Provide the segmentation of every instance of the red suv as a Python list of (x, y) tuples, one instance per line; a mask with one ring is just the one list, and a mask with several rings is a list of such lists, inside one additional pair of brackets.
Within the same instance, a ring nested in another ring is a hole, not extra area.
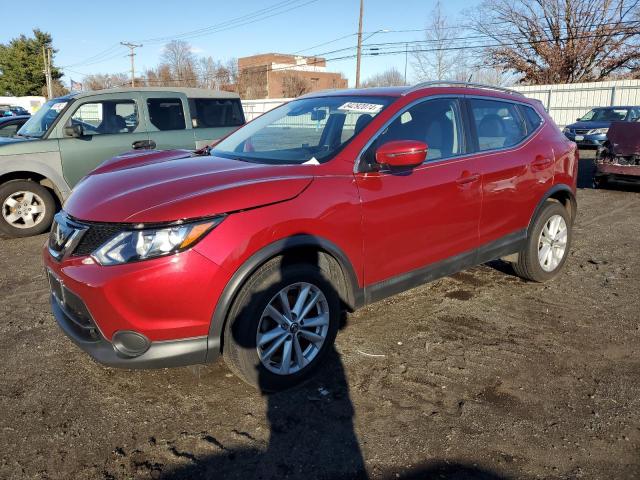
[(93, 171), (76, 188), (57, 217), (43, 255), (52, 291), (52, 310), (63, 332), (100, 363), (125, 368), (165, 367), (210, 362), (222, 353), (231, 369), (243, 379), (268, 391), (289, 387), (310, 375), (333, 344), (343, 310), (352, 310), (423, 283), (499, 257), (512, 262), (516, 273), (533, 281), (546, 281), (557, 275), (567, 258), (576, 208), (575, 191), (578, 156), (575, 144), (566, 139), (538, 102), (511, 91), (478, 85), (429, 83), (411, 87), (335, 91), (310, 94), (268, 112), (221, 141), (205, 155), (182, 151), (133, 153), (114, 158)]

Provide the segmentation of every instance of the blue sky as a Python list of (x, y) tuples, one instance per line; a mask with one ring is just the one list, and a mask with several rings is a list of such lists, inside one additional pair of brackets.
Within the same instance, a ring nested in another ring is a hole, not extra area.
[[(182, 33), (208, 27), (279, 4), (282, 11), (297, 5), (303, 6), (247, 25), (185, 39), (191, 43), (195, 53), (222, 59), (269, 52), (292, 53), (357, 32), (359, 0), (304, 0), (285, 2), (277, 0), (218, 1), (192, 0), (175, 1), (143, 0), (92, 2), (83, 8), (84, 3), (54, 3), (49, 0), (32, 0), (27, 3), (6, 2), (1, 9), (11, 21), (3, 23), (0, 38), (1, 44), (36, 27), (53, 34), (55, 48), (59, 50), (55, 61), (56, 65), (65, 66), (66, 79), (80, 80), (85, 73), (129, 72), (128, 50), (116, 45), (121, 41), (143, 42), (143, 47), (137, 50), (136, 64), (139, 71), (156, 66), (162, 49), (163, 40), (151, 40), (160, 37), (170, 38)], [(365, 32), (423, 29), (436, 0), (365, 0), (364, 28)], [(392, 65), (404, 72), (405, 55), (364, 57), (362, 68), (363, 79)], [(460, 19), (460, 11), (478, 4), (479, 0), (446, 0), (441, 6), (451, 21)], [(423, 38), (423, 32), (390, 32), (377, 34), (368, 41), (383, 42), (409, 41)], [(356, 35), (335, 42), (307, 50), (302, 54), (319, 54), (356, 45)], [(331, 61), (328, 65), (330, 70), (343, 72), (353, 85), (355, 77), (355, 59)], [(352, 54), (356, 50), (329, 54), (328, 58)], [(263, 15), (278, 12), (273, 10)]]

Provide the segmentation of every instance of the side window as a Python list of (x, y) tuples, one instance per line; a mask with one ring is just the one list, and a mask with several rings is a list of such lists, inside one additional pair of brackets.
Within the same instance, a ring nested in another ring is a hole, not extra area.
[(19, 125), (15, 124), (8, 124), (6, 125), (0, 125), (0, 137), (11, 137), (16, 134), (18, 129), (19, 129)]
[(538, 113), (531, 107), (520, 105), (520, 111), (522, 112), (526, 122), (528, 135), (533, 132), (542, 124), (542, 119)]
[(382, 132), (374, 144), (374, 149), (381, 145), (390, 141), (401, 140), (414, 140), (425, 142), (428, 147), (427, 161), (448, 158), (463, 153), (463, 132), (458, 100), (445, 98), (425, 101), (413, 106), (399, 116)]
[(197, 99), (189, 99), (193, 128), (206, 128), (227, 127), (240, 126), (244, 123), (240, 100), (236, 99), (195, 98)]
[(161, 131), (172, 130), (181, 130), (186, 129), (184, 111), (182, 101), (178, 98), (150, 98), (146, 101), (151, 124)]
[(526, 136), (526, 130), (524, 122), (519, 113), (516, 105), (511, 102), (479, 99), (470, 99), (469, 102), (471, 107), (473, 119), (475, 123), (478, 140), (479, 150), (484, 151), (514, 146), (523, 140)]
[(137, 127), (139, 122), (136, 104), (133, 100), (108, 100), (106, 101), (85, 103), (79, 106), (73, 114), (71, 118), (71, 123), (82, 126), (85, 134), (90, 135), (112, 134), (129, 133), (134, 131)]

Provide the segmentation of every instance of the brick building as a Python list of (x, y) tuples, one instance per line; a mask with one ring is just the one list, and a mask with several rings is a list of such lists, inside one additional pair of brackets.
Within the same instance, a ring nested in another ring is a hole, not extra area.
[(340, 73), (328, 72), (326, 66), (326, 59), (319, 57), (309, 57), (284, 54), (270, 53), (238, 58), (238, 71), (239, 75), (238, 86), (241, 97), (246, 99), (269, 98), (284, 98), (295, 97), (305, 93), (319, 90), (348, 87), (347, 81)]

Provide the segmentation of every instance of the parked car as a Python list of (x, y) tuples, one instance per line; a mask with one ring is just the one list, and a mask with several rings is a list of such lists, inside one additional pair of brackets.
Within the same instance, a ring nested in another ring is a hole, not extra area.
[(10, 140), (0, 143), (0, 231), (13, 237), (28, 236), (44, 232), (49, 228), (58, 205), (62, 204), (78, 181), (105, 160), (133, 149), (198, 149), (224, 136), (244, 123), (244, 116), (238, 94), (200, 89), (170, 88), (106, 89), (95, 92), (77, 93), (50, 100), (39, 109)]
[(607, 132), (611, 123), (615, 121), (636, 122), (640, 119), (640, 107), (636, 106), (618, 106), (614, 107), (600, 107), (592, 109), (582, 117), (577, 119), (577, 122), (564, 127), (563, 132), (567, 138), (577, 143), (579, 148), (588, 149), (596, 149), (603, 145), (607, 137)]
[(432, 82), (414, 87), (349, 90), (309, 94), (264, 114), (218, 143), (206, 157), (180, 151), (144, 152), (123, 156), (104, 163), (79, 183), (56, 219), (43, 255), (51, 287), (53, 313), (63, 331), (95, 359), (107, 365), (128, 368), (164, 367), (209, 362), (222, 353), (232, 370), (244, 380), (265, 390), (283, 389), (307, 378), (322, 362), (337, 333), (343, 308), (352, 310), (423, 283), (496, 258), (507, 258), (521, 277), (536, 281), (549, 281), (559, 273), (568, 256), (576, 207), (575, 193), (578, 156), (575, 144), (566, 139), (538, 102), (508, 90)]
[(7, 139), (11, 139), (30, 117), (28, 116), (13, 116), (9, 117), (0, 117), (0, 146), (5, 142), (9, 142), (12, 140), (5, 140)]
[(640, 123), (618, 122), (613, 122), (608, 133), (608, 138), (596, 156), (596, 170), (593, 184), (597, 187), (604, 186), (611, 181), (619, 180), (636, 182), (640, 182)]
[(8, 106), (8, 107), (4, 112), (4, 116), (30, 116), (30, 113), (24, 108), (20, 106)]

